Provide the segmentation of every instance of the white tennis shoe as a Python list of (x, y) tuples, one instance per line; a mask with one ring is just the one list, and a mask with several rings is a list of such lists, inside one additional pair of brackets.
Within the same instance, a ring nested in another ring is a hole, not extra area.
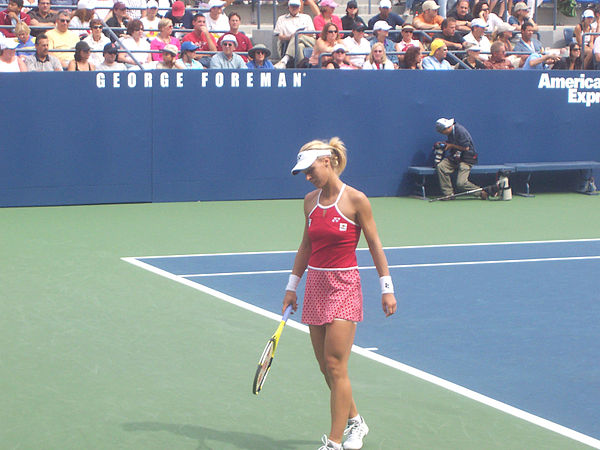
[(343, 434), (348, 436), (346, 440), (343, 445), (343, 450), (357, 450), (362, 448), (363, 444), (363, 438), (368, 434), (369, 430), (368, 426), (364, 420), (361, 415), (360, 421), (349, 420), (346, 428)]
[(320, 449), (317, 450), (343, 450), (343, 448), (341, 444), (337, 444), (333, 442), (328, 439), (327, 435), (323, 435), (322, 438), (322, 442), (324, 445), (318, 448)]

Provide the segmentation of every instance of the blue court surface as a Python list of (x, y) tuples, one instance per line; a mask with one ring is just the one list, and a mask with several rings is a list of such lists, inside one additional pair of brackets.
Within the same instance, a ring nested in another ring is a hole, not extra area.
[[(359, 325), (355, 342), (358, 352), (387, 364), (415, 374), (487, 404), (595, 446), (600, 445), (600, 425), (598, 406), (600, 402), (600, 283), (600, 239), (585, 240), (424, 246), (385, 249), (399, 302), (398, 314), (384, 321), (381, 309), (378, 278), (368, 251), (363, 248), (357, 251), (363, 286), (365, 321)], [(256, 253), (151, 257), (123, 259), (159, 274), (195, 287), (254, 311), (270, 310), (272, 317), (280, 313), (283, 291), (296, 252), (262, 252)], [(302, 283), (298, 291), (301, 304)]]

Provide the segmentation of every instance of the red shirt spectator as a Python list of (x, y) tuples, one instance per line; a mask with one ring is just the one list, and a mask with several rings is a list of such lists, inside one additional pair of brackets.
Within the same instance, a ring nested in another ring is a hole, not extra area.
[[(23, 22), (29, 25), (31, 20), (30, 16), (27, 14), (22, 12), (21, 10), (23, 6), (23, 0), (9, 0), (8, 6), (6, 10), (0, 11), (0, 25), (12, 25), (13, 27), (19, 22)], [(9, 29), (7, 28), (2, 28), (1, 30), (3, 34), (7, 37), (16, 37), (14, 32), (14, 28)]]

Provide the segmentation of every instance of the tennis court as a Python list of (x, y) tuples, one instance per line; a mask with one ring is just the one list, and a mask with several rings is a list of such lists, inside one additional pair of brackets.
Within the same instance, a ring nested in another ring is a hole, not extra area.
[[(255, 366), (265, 341), (275, 329), (284, 284), (303, 228), (300, 200), (0, 209), (2, 240), (2, 381), (5, 394), (0, 439), (7, 448), (100, 448), (317, 449), (320, 435), (328, 431), (328, 395), (316, 365), (304, 327), (292, 321), (285, 330), (268, 383), (257, 398), (249, 392)], [(600, 430), (596, 418), (600, 377), (597, 367), (600, 307), (597, 276), (600, 263), (598, 199), (574, 194), (550, 194), (507, 202), (460, 201), (436, 204), (396, 198), (373, 199), (373, 208), (400, 299), (399, 314), (386, 320), (380, 310), (377, 278), (367, 251), (358, 251), (365, 295), (365, 321), (359, 326), (350, 370), (357, 404), (372, 428), (363, 448), (425, 449), (436, 448), (599, 448)]]

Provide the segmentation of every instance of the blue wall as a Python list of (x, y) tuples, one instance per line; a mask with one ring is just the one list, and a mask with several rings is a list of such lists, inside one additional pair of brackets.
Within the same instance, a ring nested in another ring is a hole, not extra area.
[[(0, 74), (0, 87), (4, 124), (0, 150), (0, 206), (135, 202), (291, 198), (302, 197), (308, 188), (302, 177), (288, 175), (299, 146), (312, 139), (339, 135), (349, 148), (349, 164), (343, 178), (371, 196), (407, 195), (412, 187), (406, 171), (409, 165), (429, 163), (431, 144), (442, 137), (434, 132), (433, 123), (439, 116), (454, 117), (472, 132), (482, 164), (536, 161), (599, 160), (597, 142), (598, 104), (569, 103), (569, 89), (539, 88), (542, 72), (464, 71), (440, 73), (416, 71), (352, 72), (314, 70), (301, 72), (249, 72), (213, 71), (102, 73), (50, 73)], [(594, 101), (600, 85), (588, 76), (587, 90)], [(568, 72), (552, 72), (551, 77), (569, 77)], [(260, 76), (270, 76), (270, 86), (261, 83)]]

